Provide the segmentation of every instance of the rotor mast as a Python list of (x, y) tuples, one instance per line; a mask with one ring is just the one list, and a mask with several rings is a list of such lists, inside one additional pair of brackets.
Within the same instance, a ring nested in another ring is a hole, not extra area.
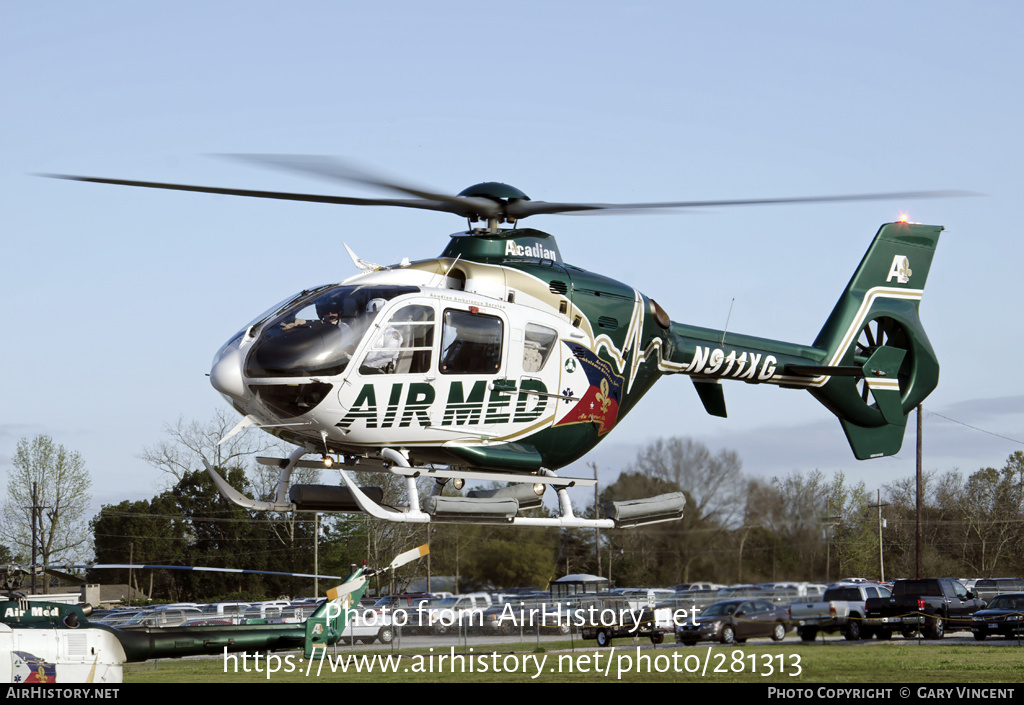
[(479, 220), (486, 219), (487, 223), (485, 234), (491, 235), (498, 234), (499, 226), (502, 222), (514, 224), (517, 218), (508, 215), (509, 205), (518, 202), (531, 200), (526, 194), (517, 188), (500, 182), (482, 182), (469, 187), (459, 193), (457, 197), (466, 198), (485, 199), (494, 203), (496, 207), (483, 209), (470, 215), (470, 224)]

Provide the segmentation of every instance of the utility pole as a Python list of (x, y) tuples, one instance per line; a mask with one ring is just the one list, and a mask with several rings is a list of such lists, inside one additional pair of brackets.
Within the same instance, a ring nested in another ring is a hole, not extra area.
[(38, 507), (37, 488), (37, 483), (33, 481), (32, 486), (31, 528), (32, 539), (31, 552), (31, 563), (33, 567), (32, 578), (32, 594), (36, 595), (36, 572), (34, 568), (36, 560), (37, 531), (36, 533)]
[(431, 592), (431, 556), (430, 545), (432, 536), (436, 530), (432, 528), (429, 523), (426, 526), (427, 541), (426, 542), (428, 550), (427, 557), (427, 569), (426, 590), (427, 594)]
[(883, 551), (883, 537), (882, 533), (883, 525), (883, 520), (881, 514), (882, 506), (889, 506), (888, 503), (883, 504), (880, 500), (880, 488), (877, 492), (877, 505), (869, 505), (869, 508), (878, 508), (879, 553), (881, 582), (885, 582)]
[(923, 535), (922, 512), (923, 479), (922, 462), (922, 433), (923, 429), (922, 420), (922, 405), (917, 406), (917, 437), (916, 460), (916, 574), (917, 579), (923, 578)]
[(831, 515), (831, 500), (827, 498), (826, 507), (826, 515), (824, 519), (825, 534), (827, 550), (826, 557), (826, 584), (830, 583), (830, 560), (831, 538), (829, 529), (835, 525), (835, 521), (840, 517), (837, 515)]
[[(599, 519), (599, 494), (597, 481), (598, 475), (597, 464), (593, 462), (588, 462), (587, 465), (593, 469), (595, 482), (594, 487), (594, 504), (595, 519)], [(602, 578), (601, 542), (600, 528), (595, 528), (596, 561), (597, 563), (597, 576)]]
[(129, 604), (131, 604), (133, 585), (133, 575), (134, 553), (134, 543), (130, 542), (130, 548), (129, 569), (128, 594)]

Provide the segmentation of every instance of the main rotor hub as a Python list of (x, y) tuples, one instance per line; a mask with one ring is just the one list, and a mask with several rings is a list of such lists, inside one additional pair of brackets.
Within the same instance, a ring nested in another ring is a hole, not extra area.
[(526, 194), (513, 186), (498, 182), (483, 182), (471, 186), (465, 189), (457, 195), (461, 197), (485, 197), (497, 201), (520, 200), (531, 200)]
[(520, 190), (510, 185), (498, 182), (482, 182), (469, 187), (459, 193), (457, 197), (470, 198), (485, 198), (500, 205), (497, 213), (480, 213), (472, 214), (468, 217), (471, 223), (485, 218), (488, 222), (487, 232), (491, 234), (497, 233), (497, 227), (500, 222), (515, 223), (517, 218), (508, 215), (507, 208), (511, 203), (530, 200), (528, 196)]

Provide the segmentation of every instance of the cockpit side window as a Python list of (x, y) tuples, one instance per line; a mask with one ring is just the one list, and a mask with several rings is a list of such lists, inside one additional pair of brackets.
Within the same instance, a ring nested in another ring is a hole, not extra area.
[(539, 324), (527, 323), (525, 330), (523, 372), (538, 372), (543, 369), (557, 339), (557, 331)]
[(398, 309), (386, 323), (373, 332), (370, 346), (359, 369), (361, 374), (389, 374), (426, 373), (430, 370), (434, 338), (435, 320), (433, 307), (422, 305), (410, 305)]
[(444, 314), (444, 325), (441, 346), (441, 357), (439, 366), (441, 374), (486, 374), (498, 372), (501, 365), (502, 345), (504, 325), (499, 317), (458, 310), (447, 310)]

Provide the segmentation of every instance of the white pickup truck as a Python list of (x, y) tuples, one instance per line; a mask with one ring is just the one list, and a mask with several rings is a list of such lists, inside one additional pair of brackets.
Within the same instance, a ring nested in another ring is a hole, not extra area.
[(863, 628), (863, 621), (866, 616), (866, 599), (876, 597), (890, 597), (890, 591), (885, 587), (870, 584), (858, 583), (831, 585), (825, 592), (820, 602), (793, 602), (790, 607), (791, 619), (802, 641), (813, 641), (819, 632), (828, 632), (841, 631), (847, 640), (855, 641), (865, 637), (870, 638), (871, 634)]
[(483, 611), (492, 605), (491, 597), (486, 593), (478, 592), (449, 596), (429, 605), (426, 620), (432, 633), (439, 635), (445, 635), (451, 633), (462, 633), (468, 630), (480, 629), (483, 625)]
[(387, 612), (377, 612), (371, 609), (357, 609), (351, 615), (341, 636), (341, 643), (352, 643), (357, 642), (369, 644), (378, 641), (383, 644), (390, 644), (395, 637), (392, 615)]

